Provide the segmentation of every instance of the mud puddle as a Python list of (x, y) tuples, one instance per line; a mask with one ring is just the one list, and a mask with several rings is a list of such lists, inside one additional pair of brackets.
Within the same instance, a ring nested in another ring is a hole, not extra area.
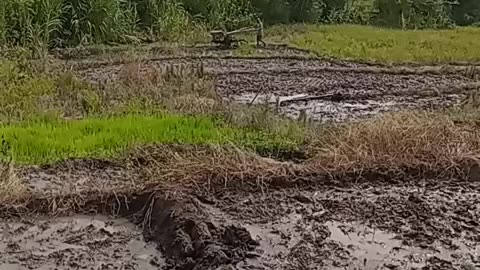
[[(319, 226), (324, 234), (322, 238), (313, 239), (317, 244), (327, 247), (324, 251), (329, 252), (330, 248), (340, 251), (329, 258), (324, 258), (323, 267), (331, 269), (382, 269), (386, 268), (393, 269), (412, 269), (426, 267), (428, 259), (436, 255), (448, 259), (451, 253), (443, 249), (439, 252), (403, 245), (401, 240), (396, 239), (396, 235), (358, 223), (343, 223), (335, 221), (329, 221)], [(312, 225), (304, 227), (299, 226), (302, 217), (293, 215), (278, 224), (260, 225), (245, 225), (252, 237), (260, 243), (259, 256), (269, 262), (262, 267), (274, 267), (274, 265), (287, 265), (294, 255), (289, 252), (299, 246), (305, 245), (302, 239), (302, 234), (320, 229)], [(255, 264), (255, 260), (247, 260), (246, 264), (240, 264), (239, 267), (245, 267), (249, 264)], [(313, 263), (310, 267), (314, 269), (320, 265)]]
[(368, 73), (356, 72), (322, 71), (324, 72), (308, 72), (297, 74), (238, 74), (227, 76), (223, 74), (217, 82), (219, 91), (224, 94), (231, 101), (245, 104), (246, 103), (269, 104), (272, 108), (276, 106), (283, 114), (296, 119), (303, 110), (310, 120), (326, 122), (340, 122), (366, 118), (388, 112), (393, 112), (405, 110), (427, 110), (443, 108), (457, 105), (468, 91), (459, 89), (456, 93), (441, 94), (438, 89), (450, 89), (463, 83), (474, 84), (472, 80), (458, 76), (425, 75)]
[(456, 105), (460, 102), (461, 95), (448, 95), (437, 97), (403, 96), (383, 95), (369, 99), (365, 99), (361, 97), (341, 97), (338, 95), (330, 94), (317, 96), (305, 94), (297, 94), (284, 96), (280, 95), (272, 95), (248, 93), (231, 97), (231, 99), (241, 104), (269, 105), (271, 108), (284, 115), (291, 118), (298, 119), (304, 111), (308, 119), (321, 122), (339, 122), (359, 120), (374, 117), (383, 113), (390, 112), (396, 112), (420, 109), (421, 108), (434, 109), (438, 109)]
[[(331, 234), (328, 240), (339, 243), (346, 248), (354, 258), (351, 267), (359, 269), (380, 269), (385, 268), (411, 269), (428, 267), (429, 260), (436, 257), (442, 260), (447, 261), (456, 256), (456, 253), (445, 248), (439, 243), (436, 250), (423, 249), (419, 247), (404, 245), (397, 235), (390, 233), (358, 223), (343, 223), (333, 221), (326, 223)], [(469, 248), (462, 246), (463, 252)]]
[(0, 221), (1, 238), (0, 243), (0, 269), (11, 270), (22, 269), (38, 269), (42, 270), (59, 269), (156, 269), (165, 264), (161, 254), (153, 243), (148, 243), (143, 239), (142, 232), (125, 219), (111, 219), (105, 216), (76, 216), (64, 218), (16, 221), (12, 222)]
[[(448, 262), (456, 257), (461, 265), (468, 265), (469, 260), (465, 258), (461, 259), (461, 252), (451, 250), (444, 247), (438, 242), (435, 250), (418, 247), (404, 244), (398, 235), (357, 222), (347, 223), (349, 222), (328, 221), (322, 224), (303, 224), (301, 215), (295, 214), (278, 222), (264, 224), (244, 225), (254, 239), (260, 243), (257, 252), (260, 260), (248, 259), (236, 266), (240, 269), (293, 269), (300, 266), (304, 269), (409, 269), (428, 269), (431, 260), (437, 259)], [(300, 256), (321, 256), (321, 261), (309, 262), (301, 262), (305, 259)], [(461, 251), (468, 253), (469, 248), (460, 243)]]
[(297, 117), (297, 111), (305, 111), (309, 118), (317, 121), (326, 122), (341, 122), (359, 120), (374, 117), (386, 113), (408, 111), (423, 109), (439, 109), (457, 105), (461, 97), (457, 95), (440, 97), (431, 97), (427, 98), (412, 96), (406, 97), (390, 96), (386, 96), (364, 100), (358, 99), (350, 99), (338, 102), (332, 101), (326, 101), (316, 100), (302, 103), (300, 102), (283, 107), (282, 110), (287, 116)]

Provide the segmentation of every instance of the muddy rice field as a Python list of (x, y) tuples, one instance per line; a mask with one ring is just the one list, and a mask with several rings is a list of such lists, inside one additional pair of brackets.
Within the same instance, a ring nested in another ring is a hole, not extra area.
[(168, 197), (163, 191), (142, 191), (123, 196), (113, 196), (107, 204), (100, 203), (106, 198), (94, 196), (73, 208), (68, 202), (68, 194), (84, 194), (111, 187), (120, 190), (133, 187), (130, 180), (141, 175), (130, 167), (96, 161), (77, 161), (68, 165), (23, 170), (22, 176), (34, 194), (61, 198), (56, 201), (31, 202), (39, 208), (45, 207), (61, 212), (62, 207), (77, 209), (72, 214), (55, 218), (27, 214), (5, 217), (0, 223), (2, 230), (0, 241), (0, 269), (287, 269), (478, 269), (480, 262), (480, 181), (476, 180), (448, 179), (405, 179), (394, 181), (390, 179), (366, 179), (359, 182), (311, 178), (297, 184), (281, 185), (253, 189), (235, 188), (208, 190), (202, 188)]
[[(0, 270), (25, 269), (177, 269), (182, 270), (219, 269), (350, 269), (462, 269), (469, 270), (480, 269), (480, 177), (461, 178), (367, 179), (358, 182), (327, 179), (318, 180), (313, 176), (309, 180), (286, 186), (266, 186), (255, 189), (218, 189), (211, 191), (200, 189), (172, 197), (159, 190), (146, 190), (123, 197), (89, 199), (73, 207), (74, 213), (53, 218), (35, 214), (3, 215), (0, 221)], [(464, 71), (443, 72), (423, 67), (383, 67), (356, 63), (293, 59), (242, 59), (206, 58), (202, 60), (206, 72), (216, 75), (216, 90), (226, 99), (237, 103), (265, 102), (278, 107), (288, 116), (297, 117), (302, 110), (313, 120), (343, 122), (376, 116), (384, 112), (418, 109), (442, 108), (458, 104), (477, 83), (476, 76), (465, 76)], [(120, 190), (130, 187), (132, 179), (142, 175), (135, 168), (96, 161), (77, 161), (67, 167), (24, 168), (20, 175), (33, 193), (42, 196), (66, 198), (71, 194), (91, 193), (107, 187)], [(79, 74), (93, 81), (115, 80), (122, 65), (89, 64), (78, 70)], [(142, 64), (143, 69), (161, 68), (167, 65), (198, 65), (199, 59), (156, 59)], [(61, 209), (63, 205), (60, 199), (54, 202), (45, 199), (42, 207)], [(115, 207), (99, 207), (106, 200)]]
[[(156, 70), (160, 71), (170, 67), (200, 67), (208, 74), (215, 75), (215, 87), (217, 92), (223, 99), (234, 103), (249, 104), (268, 104), (289, 117), (296, 118), (303, 112), (313, 121), (328, 122), (342, 122), (368, 118), (387, 112), (395, 112), (404, 110), (437, 109), (458, 105), (472, 89), (477, 89), (480, 85), (477, 73), (471, 72), (468, 66), (437, 67), (433, 66), (399, 66), (391, 67), (342, 61), (329, 61), (304, 58), (299, 55), (283, 58), (278, 56), (253, 58), (224, 58), (208, 55), (203, 57), (158, 58), (143, 61), (139, 64), (141, 72)], [(78, 70), (79, 75), (93, 82), (117, 81), (125, 64), (98, 63), (94, 61), (85, 61)]]

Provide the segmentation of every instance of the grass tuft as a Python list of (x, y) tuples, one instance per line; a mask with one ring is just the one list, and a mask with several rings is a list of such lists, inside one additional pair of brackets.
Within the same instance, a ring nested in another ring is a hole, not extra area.
[(6, 203), (10, 203), (13, 204), (18, 201), (24, 198), (28, 193), (27, 188), (24, 184), (21, 179), (17, 174), (15, 167), (12, 163), (0, 164), (0, 204), (2, 205)]

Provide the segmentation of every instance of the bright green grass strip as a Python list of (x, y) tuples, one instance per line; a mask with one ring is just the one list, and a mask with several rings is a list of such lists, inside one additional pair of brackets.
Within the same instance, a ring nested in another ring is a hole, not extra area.
[(388, 62), (409, 62), (442, 63), (461, 61), (475, 62), (480, 60), (480, 50), (476, 49), (480, 43), (480, 28), (460, 28), (449, 30), (408, 30), (388, 29), (365, 26), (351, 25), (295, 25), (291, 26), (281, 26), (273, 27), (267, 31), (267, 38), (279, 42), (285, 42), (298, 47), (311, 50), (322, 55), (343, 59), (349, 59)]
[[(240, 147), (254, 147), (278, 149), (293, 147), (297, 144), (297, 140), (289, 138), (289, 135), (269, 134), (241, 129), (230, 128), (220, 122), (204, 117), (169, 116), (128, 116), (104, 119), (90, 119), (71, 121), (47, 122), (36, 122), (13, 124), (0, 126), (0, 133), (11, 146), (10, 154), (18, 164), (45, 164), (71, 158), (108, 158), (134, 146), (149, 144), (169, 144), (173, 143), (188, 144), (234, 144)], [(6, 158), (5, 154), (2, 158)]]

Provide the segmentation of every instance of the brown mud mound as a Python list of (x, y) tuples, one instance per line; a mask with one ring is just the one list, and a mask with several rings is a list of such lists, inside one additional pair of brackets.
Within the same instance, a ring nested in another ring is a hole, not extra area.
[[(296, 59), (269, 58), (259, 59), (235, 59), (207, 58), (201, 59), (178, 58), (174, 59), (153, 59), (144, 61), (141, 65), (140, 72), (155, 70), (161, 71), (170, 66), (201, 66), (207, 74), (215, 74), (216, 80), (215, 86), (217, 91), (224, 99), (237, 103), (269, 103), (273, 106), (279, 106), (281, 112), (291, 117), (298, 117), (301, 111), (305, 111), (310, 119), (321, 121), (334, 122), (351, 120), (373, 116), (384, 112), (421, 109), (443, 108), (457, 104), (471, 90), (480, 87), (475, 74), (467, 76), (468, 72), (460, 68), (449, 70), (436, 67), (394, 67), (390, 68), (343, 61), (332, 62), (321, 60), (306, 59), (302, 60)], [(117, 81), (124, 64), (98, 64), (92, 64), (77, 68), (78, 73), (93, 82)]]
[(0, 227), (2, 234), (0, 242), (0, 269), (5, 270), (30, 269), (38, 269), (43, 270), (54, 269), (156, 269), (165, 264), (160, 254), (156, 249), (154, 244), (145, 242), (140, 230), (126, 220), (120, 219), (111, 219), (101, 216), (73, 216), (73, 217), (53, 219), (27, 219), (20, 221), (0, 221)]
[(212, 215), (197, 198), (191, 197), (182, 203), (167, 200), (156, 192), (148, 196), (141, 196), (133, 200), (129, 206), (128, 212), (135, 213), (131, 217), (140, 227), (144, 228), (146, 238), (155, 242), (168, 259), (166, 269), (216, 269), (223, 266), (236, 264), (250, 257), (255, 256), (252, 252), (258, 244), (245, 228), (233, 223), (226, 223)]

